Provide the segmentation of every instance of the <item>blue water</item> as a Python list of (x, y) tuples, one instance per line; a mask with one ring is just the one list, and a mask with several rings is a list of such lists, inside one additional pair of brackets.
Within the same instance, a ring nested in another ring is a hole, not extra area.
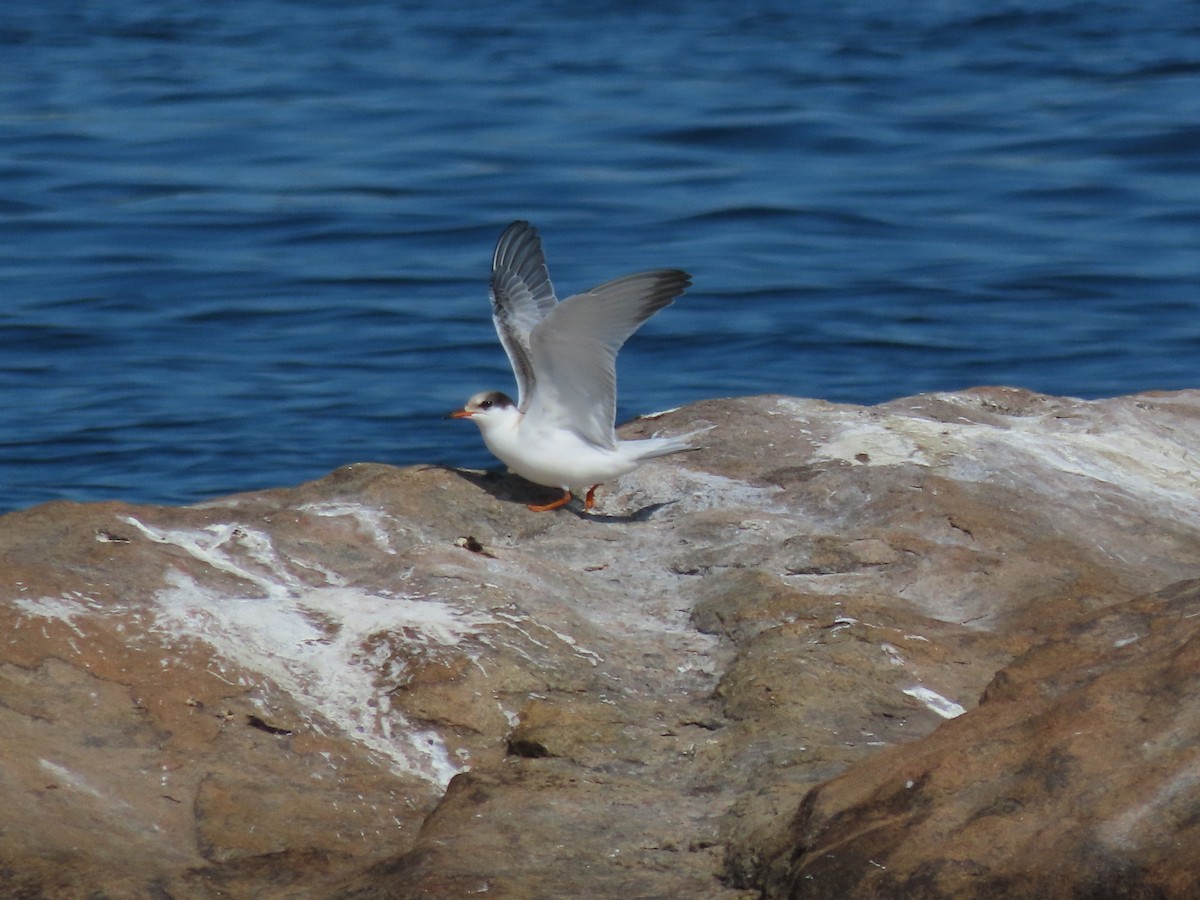
[(645, 327), (621, 354), (622, 417), (710, 397), (775, 392), (868, 404), (912, 393), (998, 383), (1084, 397), (1200, 386), (1200, 4), (1178, 0), (1099, 2), (660, 2), (460, 4), (260, 0), (84, 2), (7, 0), (0, 20), (0, 510), (57, 498), (182, 503), (233, 491), (297, 483), (353, 461), (492, 465), (474, 427), (439, 417), (480, 388), (510, 389), (511, 377), (490, 323), (486, 284), (493, 242), (507, 221), (527, 217), (540, 227), (560, 296), (640, 268), (675, 266), (694, 273), (695, 289)]

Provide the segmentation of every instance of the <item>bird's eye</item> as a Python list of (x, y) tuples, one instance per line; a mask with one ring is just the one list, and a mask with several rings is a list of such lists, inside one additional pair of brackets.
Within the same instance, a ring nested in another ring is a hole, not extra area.
[(489, 400), (484, 400), (480, 402), (480, 407), (485, 410), (491, 408), (493, 405), (493, 401)]

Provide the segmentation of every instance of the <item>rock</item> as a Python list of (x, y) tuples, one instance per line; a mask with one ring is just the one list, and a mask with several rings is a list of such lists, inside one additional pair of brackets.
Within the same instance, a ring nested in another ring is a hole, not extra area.
[(793, 826), (788, 858), (779, 857), (768, 887), (770, 895), (812, 898), (924, 897), (961, 898), (1193, 897), (1200, 895), (1197, 850), (1200, 840), (1200, 580), (1193, 580), (1104, 612), (1028, 652), (997, 675), (978, 708), (945, 725), (923, 740), (891, 748), (809, 793)]
[[(309, 485), (233, 496), (186, 508), (53, 503), (0, 518), (0, 738), (8, 764), (0, 788), (0, 886), (11, 896), (366, 897), (449, 896), (806, 896), (815, 879), (878, 896), (961, 885), (960, 871), (999, 873), (1025, 850), (999, 840), (992, 857), (903, 838), (901, 821), (927, 836), (944, 817), (972, 835), (1034, 821), (1047, 832), (1066, 808), (1081, 816), (1071, 868), (1093, 860), (1152, 875), (1163, 896), (1191, 896), (1180, 856), (1162, 848), (1185, 833), (1191, 786), (1182, 776), (1192, 725), (1165, 700), (1152, 704), (1154, 677), (1185, 677), (1187, 606), (1152, 593), (1200, 574), (1199, 391), (1085, 402), (990, 387), (860, 408), (776, 396), (714, 401), (626, 425), (627, 436), (713, 425), (703, 450), (658, 461), (602, 489), (595, 515), (526, 511), (542, 490), (499, 474), (353, 464)], [(996, 765), (1017, 767), (990, 791), (958, 778), (965, 735), (1002, 734)], [(1103, 756), (1063, 729), (1087, 718), (1070, 703), (1082, 702), (1128, 777), (1109, 807), (1083, 793), (1107, 778)], [(1121, 852), (1088, 857), (1086, 836), (1104, 829)], [(1146, 740), (1163, 749), (1140, 783), (1133, 764)], [(1109, 673), (1109, 702), (1087, 695), (1090, 671)], [(924, 780), (897, 794), (894, 779), (924, 759)], [(1043, 764), (1054, 747), (1071, 757), (1057, 777)], [(812, 853), (847, 841), (842, 867)], [(1114, 727), (1142, 703), (1151, 712), (1133, 728)], [(1136, 783), (1150, 784), (1152, 801), (1135, 800)]]

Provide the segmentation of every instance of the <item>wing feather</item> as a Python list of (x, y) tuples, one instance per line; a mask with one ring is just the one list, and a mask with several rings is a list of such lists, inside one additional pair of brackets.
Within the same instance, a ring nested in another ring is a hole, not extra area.
[(692, 281), (686, 271), (663, 269), (626, 276), (571, 297), (552, 307), (529, 334), (529, 361), (539, 376), (527, 406), (526, 421), (531, 428), (558, 427), (571, 429), (592, 444), (611, 449), (617, 445), (614, 430), (616, 403), (615, 357), (622, 346), (641, 324), (684, 292)]
[(531, 332), (557, 304), (538, 233), (527, 221), (515, 221), (507, 227), (498, 240), (493, 259), (490, 290), (495, 328), (510, 361), (518, 386), (518, 410), (525, 411), (534, 392), (536, 372), (531, 349)]

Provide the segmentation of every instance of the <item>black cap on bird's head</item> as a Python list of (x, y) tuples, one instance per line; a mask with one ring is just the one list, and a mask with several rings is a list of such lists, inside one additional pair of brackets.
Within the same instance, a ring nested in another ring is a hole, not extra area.
[(469, 418), (477, 414), (484, 413), (489, 410), (515, 407), (514, 401), (504, 393), (497, 391), (488, 391), (475, 394), (468, 401), (463, 408), (453, 411), (445, 417), (450, 418)]

